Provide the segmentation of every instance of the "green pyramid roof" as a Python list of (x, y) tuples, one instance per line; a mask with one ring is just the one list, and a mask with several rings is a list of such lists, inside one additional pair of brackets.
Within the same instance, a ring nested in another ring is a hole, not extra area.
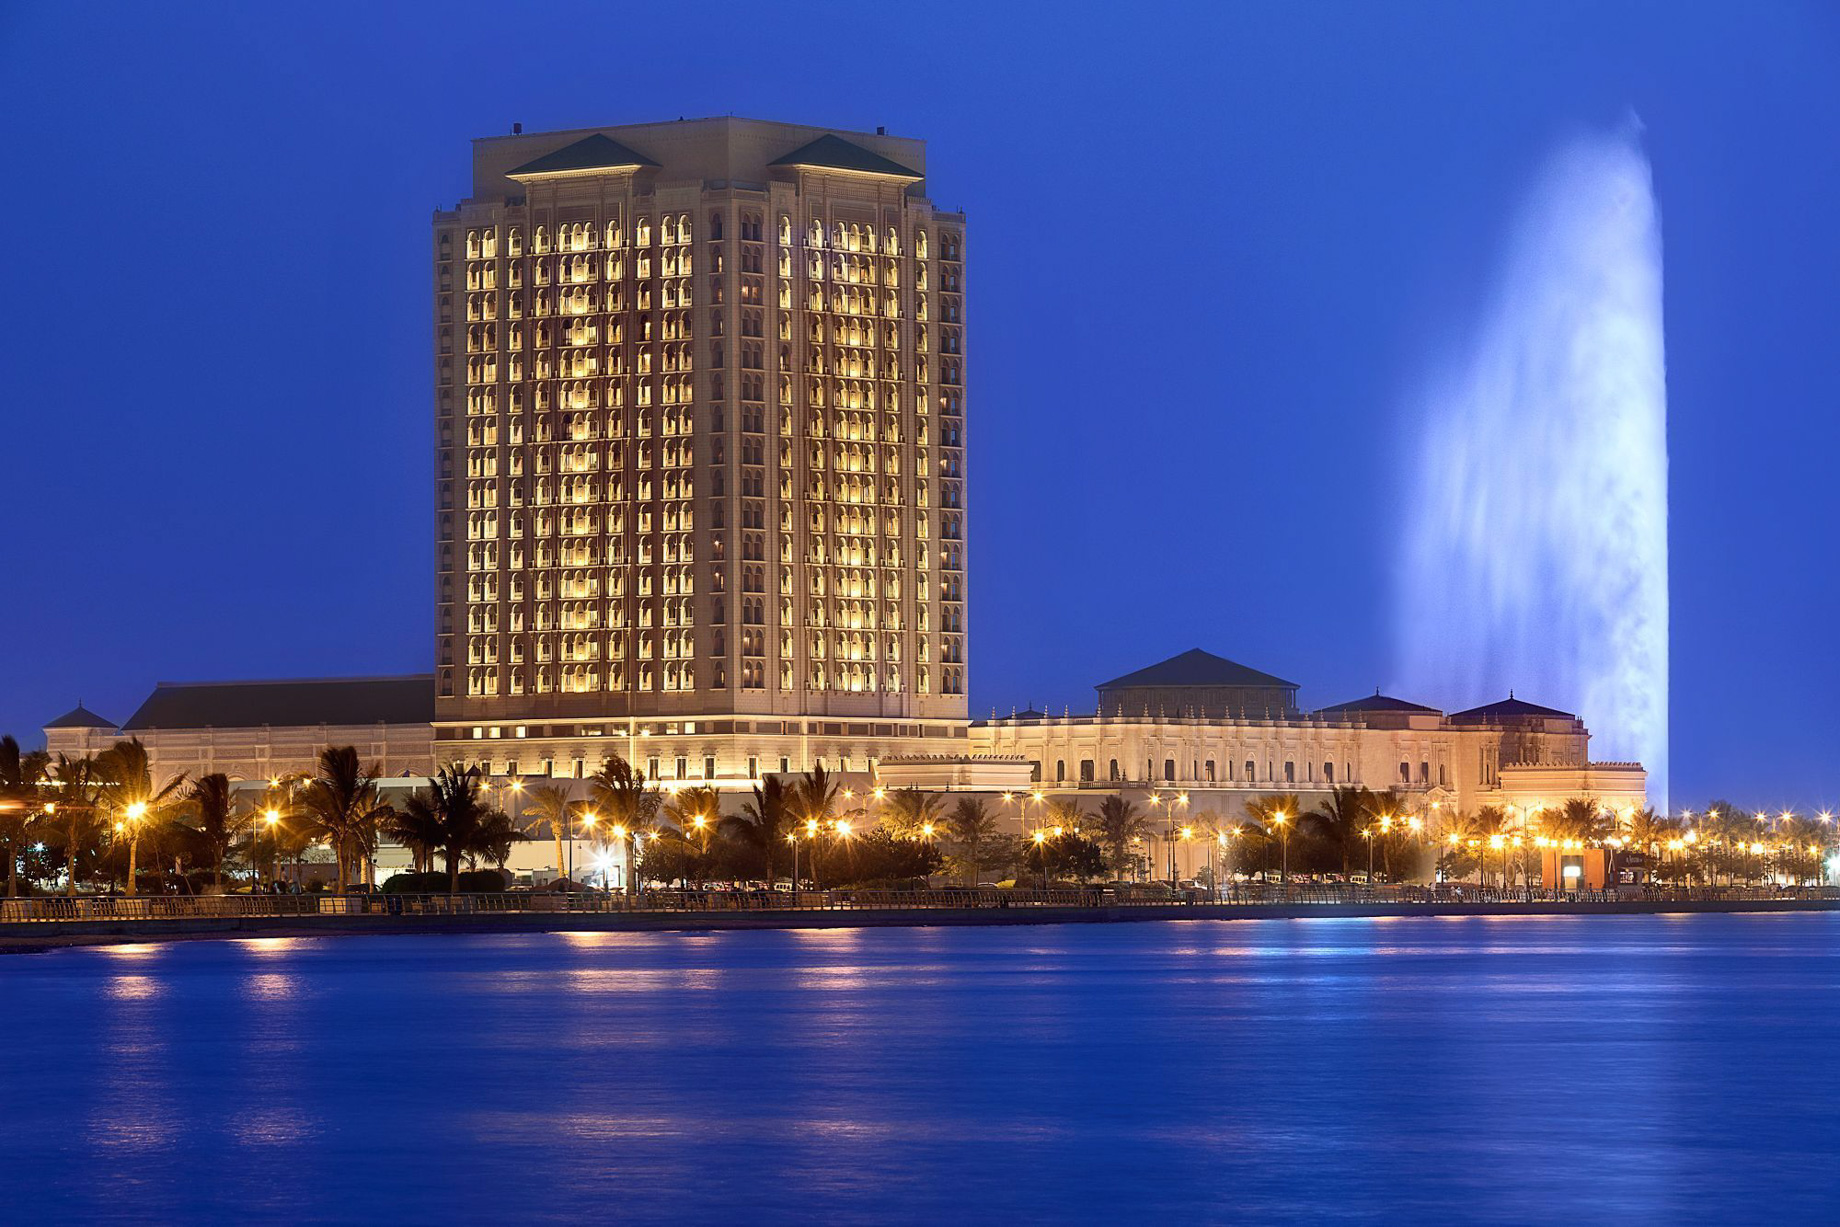
[(925, 177), (909, 168), (834, 135), (826, 134), (774, 161), (771, 166), (804, 166), (918, 179)]
[(561, 174), (606, 169), (632, 169), (658, 166), (657, 162), (603, 135), (594, 134), (542, 156), (507, 173), (509, 177)]

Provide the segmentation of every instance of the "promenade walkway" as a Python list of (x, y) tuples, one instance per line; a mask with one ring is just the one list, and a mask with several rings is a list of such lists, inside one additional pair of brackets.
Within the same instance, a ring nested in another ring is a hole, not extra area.
[(211, 937), (465, 932), (615, 931), (1121, 922), (1158, 920), (1461, 915), (1576, 915), (1840, 910), (1840, 888), (1649, 888), (1575, 892), (1467, 887), (1368, 887), (1352, 883), (1237, 886), (1217, 899), (1204, 890), (1179, 896), (1143, 889), (950, 889), (919, 891), (645, 891), (631, 897), (601, 893), (508, 892), (491, 894), (320, 894), (186, 897), (45, 897), (0, 902), (0, 952), (63, 945)]

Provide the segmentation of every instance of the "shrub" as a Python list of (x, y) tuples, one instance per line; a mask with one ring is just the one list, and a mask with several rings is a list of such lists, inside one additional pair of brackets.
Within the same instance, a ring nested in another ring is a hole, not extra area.
[[(449, 892), (450, 876), (446, 872), (432, 871), (423, 873), (405, 872), (395, 874), (382, 883), (381, 889), (384, 893), (433, 894)], [(459, 874), (458, 888), (461, 893), (491, 893), (503, 891), (507, 886), (505, 875), (495, 869), (464, 870)]]

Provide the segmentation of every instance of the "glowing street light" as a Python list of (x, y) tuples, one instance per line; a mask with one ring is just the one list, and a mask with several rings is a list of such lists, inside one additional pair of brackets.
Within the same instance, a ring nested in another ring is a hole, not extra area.
[(127, 878), (126, 895), (131, 896), (136, 895), (137, 859), (139, 825), (147, 810), (147, 805), (139, 800), (128, 805), (123, 811), (125, 822), (118, 825), (118, 830), (123, 830), (128, 834), (130, 847)]
[[(264, 810), (263, 819), (267, 826), (271, 837), (271, 850), (277, 865), (277, 878), (279, 857), (278, 838), (278, 828), (281, 816), (277, 808), (271, 807)], [(252, 831), (252, 860), (253, 880), (252, 891), (260, 890), (261, 880), (259, 858), (256, 854), (257, 850), (257, 839)]]
[(1281, 882), (1288, 887), (1288, 829), (1286, 825), (1289, 815), (1281, 809), (1271, 816), (1271, 821), (1279, 827), (1281, 842)]

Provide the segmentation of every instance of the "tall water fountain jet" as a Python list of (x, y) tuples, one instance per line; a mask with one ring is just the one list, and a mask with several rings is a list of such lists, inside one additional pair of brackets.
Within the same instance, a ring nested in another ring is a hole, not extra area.
[(1640, 760), (1648, 769), (1650, 804), (1666, 808), (1668, 756), (1668, 604), (1665, 371), (1662, 320), (1662, 246), (1650, 170), (1633, 121), (1622, 132), (1569, 143), (1545, 168), (1516, 223), (1481, 325), (1460, 353), (1433, 374), (1423, 398), (1420, 437), (1406, 489), (1409, 508), (1396, 621), (1402, 686), (1448, 703), (1483, 702), (1509, 693), (1578, 713), (1593, 732), (1593, 760)]

